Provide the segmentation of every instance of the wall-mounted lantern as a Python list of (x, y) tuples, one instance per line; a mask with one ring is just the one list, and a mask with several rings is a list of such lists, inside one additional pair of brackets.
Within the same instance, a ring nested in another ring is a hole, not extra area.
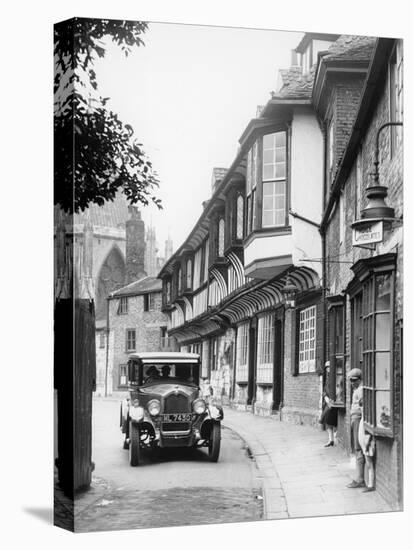
[(288, 276), (285, 284), (283, 288), (282, 287), (282, 292), (284, 299), (284, 303), (286, 308), (295, 308), (297, 293), (298, 295), (298, 289), (291, 281), (289, 276)]
[(373, 185), (369, 185), (366, 189), (366, 194), (368, 201), (366, 206), (361, 212), (361, 218), (352, 223), (353, 235), (353, 246), (364, 247), (382, 241), (384, 228), (392, 225), (396, 221), (395, 216), (394, 209), (386, 204), (385, 199), (387, 196), (387, 187), (380, 184), (379, 177), (379, 140), (381, 131), (390, 126), (401, 126), (402, 122), (389, 122), (382, 125), (379, 129), (376, 136), (375, 158), (374, 162)]

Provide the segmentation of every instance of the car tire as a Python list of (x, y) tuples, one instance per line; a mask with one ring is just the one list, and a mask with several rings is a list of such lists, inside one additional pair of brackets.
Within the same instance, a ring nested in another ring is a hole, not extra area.
[(135, 423), (130, 422), (129, 429), (129, 461), (130, 465), (134, 467), (139, 465), (142, 460), (141, 456), (140, 439), (139, 428)]
[(219, 422), (213, 420), (209, 441), (208, 454), (210, 462), (217, 462), (219, 457), (221, 440), (221, 426)]

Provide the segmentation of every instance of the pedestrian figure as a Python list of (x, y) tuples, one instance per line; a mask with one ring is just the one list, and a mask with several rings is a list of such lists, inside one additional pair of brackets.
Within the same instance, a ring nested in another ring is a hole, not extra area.
[(333, 402), (330, 396), (329, 383), (330, 385), (330, 363), (328, 360), (325, 364), (325, 380), (323, 392), (322, 397), (323, 399), (321, 416), (319, 422), (325, 426), (328, 436), (328, 442), (323, 446), (326, 447), (334, 446), (334, 436), (337, 426), (337, 408), (333, 407)]
[(363, 411), (362, 413), (362, 417), (360, 422), (358, 436), (360, 445), (362, 449), (367, 469), (367, 486), (363, 490), (363, 492), (370, 492), (375, 490), (375, 468), (374, 464), (375, 452), (375, 440), (373, 436), (369, 433), (365, 431), (364, 426)]
[[(363, 412), (362, 408), (363, 404), (363, 396), (362, 375), (361, 370), (357, 368), (352, 368), (348, 374), (353, 392), (350, 413), (351, 439), (351, 447), (356, 459), (356, 479), (346, 486), (349, 488), (356, 488), (365, 487), (364, 492), (369, 492), (374, 490), (374, 468), (373, 464), (374, 448), (370, 434), (366, 434), (364, 428), (364, 423), (362, 422)], [(366, 456), (368, 456), (367, 465), (368, 463), (368, 483), (366, 488), (364, 476), (364, 472), (366, 461)]]

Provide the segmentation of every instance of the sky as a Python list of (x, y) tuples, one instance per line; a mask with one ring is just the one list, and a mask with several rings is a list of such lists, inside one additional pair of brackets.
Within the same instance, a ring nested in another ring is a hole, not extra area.
[(282, 31), (157, 23), (151, 23), (144, 37), (145, 47), (135, 48), (127, 58), (112, 42), (108, 46), (106, 56), (95, 63), (100, 95), (111, 98), (107, 105), (120, 115), (121, 120), (133, 127), (138, 140), (151, 160), (160, 180), (158, 195), (163, 203), (163, 209), (142, 207), (142, 215), (145, 222), (155, 226), (160, 254), (164, 249), (164, 242), (168, 236), (172, 238), (175, 250), (182, 244), (202, 212), (202, 202), (210, 197), (213, 167), (229, 168), (236, 155), (239, 138), (251, 118), (255, 117), (257, 105), (265, 105), (270, 98), (270, 92), (277, 90), (278, 70), (290, 67), (291, 52), (298, 44), (304, 33)]

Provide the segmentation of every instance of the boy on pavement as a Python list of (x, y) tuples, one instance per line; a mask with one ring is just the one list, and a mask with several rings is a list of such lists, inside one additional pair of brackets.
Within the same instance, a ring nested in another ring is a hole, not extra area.
[(351, 447), (356, 459), (356, 479), (346, 486), (349, 488), (356, 488), (365, 487), (364, 476), (365, 457), (358, 437), (360, 424), (362, 416), (362, 410), (363, 388), (361, 379), (362, 375), (361, 370), (357, 368), (350, 369), (348, 376), (353, 392), (350, 413), (351, 441)]

